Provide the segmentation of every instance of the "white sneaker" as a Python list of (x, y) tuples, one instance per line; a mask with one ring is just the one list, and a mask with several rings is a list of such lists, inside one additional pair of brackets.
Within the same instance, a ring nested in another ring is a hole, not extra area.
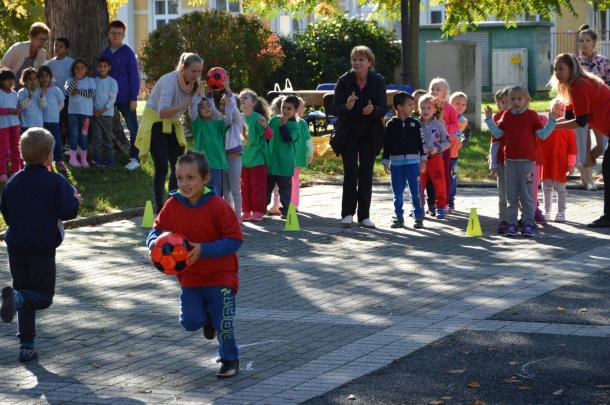
[(546, 212), (544, 215), (545, 222), (546, 220), (547, 222), (551, 221), (551, 216), (550, 212)]
[(125, 167), (127, 169), (131, 171), (137, 169), (140, 165), (140, 164), (137, 159), (133, 158), (132, 157)]
[(346, 215), (341, 221), (341, 225), (344, 227), (351, 227), (353, 223), (353, 216), (349, 215)]
[(555, 217), (554, 221), (557, 222), (564, 222), (566, 221), (565, 217), (565, 213), (561, 212), (558, 212)]
[(374, 222), (371, 221), (370, 218), (367, 218), (362, 221), (361, 220), (361, 225), (366, 228), (375, 228), (375, 226)]

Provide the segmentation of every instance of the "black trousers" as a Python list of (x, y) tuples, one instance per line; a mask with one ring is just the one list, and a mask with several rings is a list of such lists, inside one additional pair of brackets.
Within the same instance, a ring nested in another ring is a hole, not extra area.
[(426, 196), (428, 208), (436, 206), (435, 205), (435, 192), (434, 185), (432, 181), (428, 181), (426, 187)]
[(18, 322), (19, 332), (18, 336), (22, 342), (32, 342), (36, 334), (35, 321), (36, 315), (36, 311), (48, 308), (52, 303), (55, 287), (56, 274), (55, 259), (54, 252), (51, 256), (43, 257), (17, 256), (9, 254), (9, 262), (10, 270), (13, 281), (13, 288), (23, 295), (24, 301), (22, 306), (18, 313)]
[(268, 207), (271, 201), (271, 197), (273, 189), (276, 184), (278, 185), (278, 190), (280, 198), (281, 208), (281, 212), (283, 215), (287, 215), (288, 210), (291, 199), (292, 185), (292, 176), (283, 176), (273, 175), (269, 174), (267, 178), (266, 203)]
[(602, 174), (604, 177), (604, 216), (610, 220), (610, 147), (608, 147), (604, 153), (604, 160), (602, 163)]
[(165, 186), (168, 170), (168, 164), (170, 170), (169, 187), (169, 191), (177, 189), (177, 180), (175, 174), (175, 168), (178, 157), (184, 153), (184, 148), (178, 143), (175, 132), (172, 127), (172, 134), (164, 134), (162, 131), (162, 123), (158, 122), (152, 125), (150, 151), (155, 169), (154, 176), (154, 182), (155, 212), (158, 213), (162, 208), (166, 198)]
[(344, 173), (341, 217), (355, 214), (357, 208), (357, 217), (360, 222), (369, 217), (372, 192), (373, 170), (375, 158), (375, 152), (372, 136), (365, 136), (357, 137), (350, 134), (345, 143), (341, 156), (343, 161)]

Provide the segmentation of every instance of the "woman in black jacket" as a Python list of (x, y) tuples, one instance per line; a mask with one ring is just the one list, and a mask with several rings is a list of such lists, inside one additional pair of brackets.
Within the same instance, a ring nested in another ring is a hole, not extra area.
[(338, 120), (336, 128), (336, 139), (333, 146), (336, 153), (341, 154), (344, 170), (341, 222), (343, 226), (350, 227), (357, 207), (358, 220), (364, 227), (375, 228), (374, 224), (369, 217), (372, 190), (373, 168), (376, 155), (380, 152), (383, 144), (383, 119), (387, 110), (386, 89), (383, 77), (372, 70), (375, 60), (373, 52), (367, 46), (355, 46), (351, 52), (351, 61), (352, 69), (339, 78), (334, 92), (334, 107)]

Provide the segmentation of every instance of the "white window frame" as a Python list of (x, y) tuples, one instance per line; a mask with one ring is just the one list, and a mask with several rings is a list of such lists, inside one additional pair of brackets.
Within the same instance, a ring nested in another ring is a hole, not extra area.
[(430, 6), (427, 15), (428, 20), (428, 24), (433, 24), (432, 21), (432, 12), (440, 12), (441, 14), (441, 20), (440, 24), (444, 23), (446, 17), (445, 14), (445, 8), (442, 6)]
[[(171, 21), (180, 17), (183, 13), (181, 2), (181, 0), (150, 0), (150, 8), (151, 12), (150, 14), (151, 26), (153, 30), (157, 29), (157, 20), (164, 20), (166, 24)], [(156, 5), (157, 1), (163, 1), (165, 4), (165, 14), (156, 14)], [(168, 13), (168, 3), (171, 1), (175, 1), (177, 5), (177, 14), (172, 14)]]
[(243, 2), (239, 1), (239, 10), (237, 11), (230, 11), (230, 9), (231, 3), (235, 3), (234, 2), (229, 0), (225, 0), (225, 3), (227, 8), (223, 10), (218, 9), (218, 0), (210, 0), (211, 6), (214, 10), (229, 12), (233, 14), (238, 14), (242, 13), (242, 3)]

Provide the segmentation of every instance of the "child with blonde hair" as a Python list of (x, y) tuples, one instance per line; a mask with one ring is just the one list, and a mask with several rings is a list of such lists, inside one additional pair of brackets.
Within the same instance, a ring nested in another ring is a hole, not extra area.
[(464, 115), (467, 108), (468, 96), (462, 92), (453, 92), (449, 98), (449, 101), (456, 111), (458, 115), (458, 124), (459, 130), (456, 134), (457, 142), (453, 142), (450, 148), (450, 154), (451, 160), (450, 164), (451, 186), (450, 192), (448, 198), (448, 205), (451, 209), (455, 209), (455, 198), (457, 191), (457, 172), (459, 153), (460, 150), (469, 144), (471, 132), (468, 124), (468, 120)]
[(527, 108), (530, 97), (526, 88), (519, 86), (514, 86), (509, 90), (508, 97), (511, 108), (503, 113), (495, 124), (491, 107), (487, 106), (485, 111), (487, 124), (493, 136), (497, 138), (505, 137), (505, 160), (506, 192), (508, 204), (508, 221), (509, 225), (506, 231), (507, 236), (516, 236), (518, 231), (517, 225), (518, 203), (521, 202), (523, 213), (523, 226), (521, 232), (522, 236), (533, 237), (535, 230), (534, 216), (535, 210), (535, 204), (532, 185), (535, 172), (535, 165), (537, 150), (537, 138), (546, 139), (555, 125), (556, 114), (555, 110), (551, 110), (548, 123), (544, 127), (537, 113)]
[[(541, 178), (543, 185), (545, 216), (545, 220), (551, 220), (551, 210), (554, 191), (557, 196), (557, 211), (554, 222), (563, 222), (567, 219), (565, 218), (567, 192), (566, 189), (567, 178), (567, 174), (573, 174), (574, 168), (577, 158), (577, 148), (575, 131), (570, 129), (555, 129), (547, 139), (540, 142), (541, 149), (542, 163)], [(561, 118), (572, 113), (571, 109), (566, 115), (566, 105), (560, 100), (556, 98), (551, 101), (551, 109), (557, 110), (557, 114)]]
[[(456, 136), (459, 131), (458, 114), (451, 104), (449, 103), (448, 98), (451, 92), (449, 84), (445, 78), (437, 77), (432, 79), (429, 85), (429, 93), (440, 101), (440, 106), (442, 109), (441, 120), (445, 126), (451, 146), (457, 145), (460, 141), (458, 137)], [(451, 191), (451, 186), (452, 182), (451, 177), (451, 148), (448, 148), (443, 154), (443, 160), (445, 175), (446, 194), (448, 198)], [(454, 208), (453, 206), (449, 206), (450, 210)]]

